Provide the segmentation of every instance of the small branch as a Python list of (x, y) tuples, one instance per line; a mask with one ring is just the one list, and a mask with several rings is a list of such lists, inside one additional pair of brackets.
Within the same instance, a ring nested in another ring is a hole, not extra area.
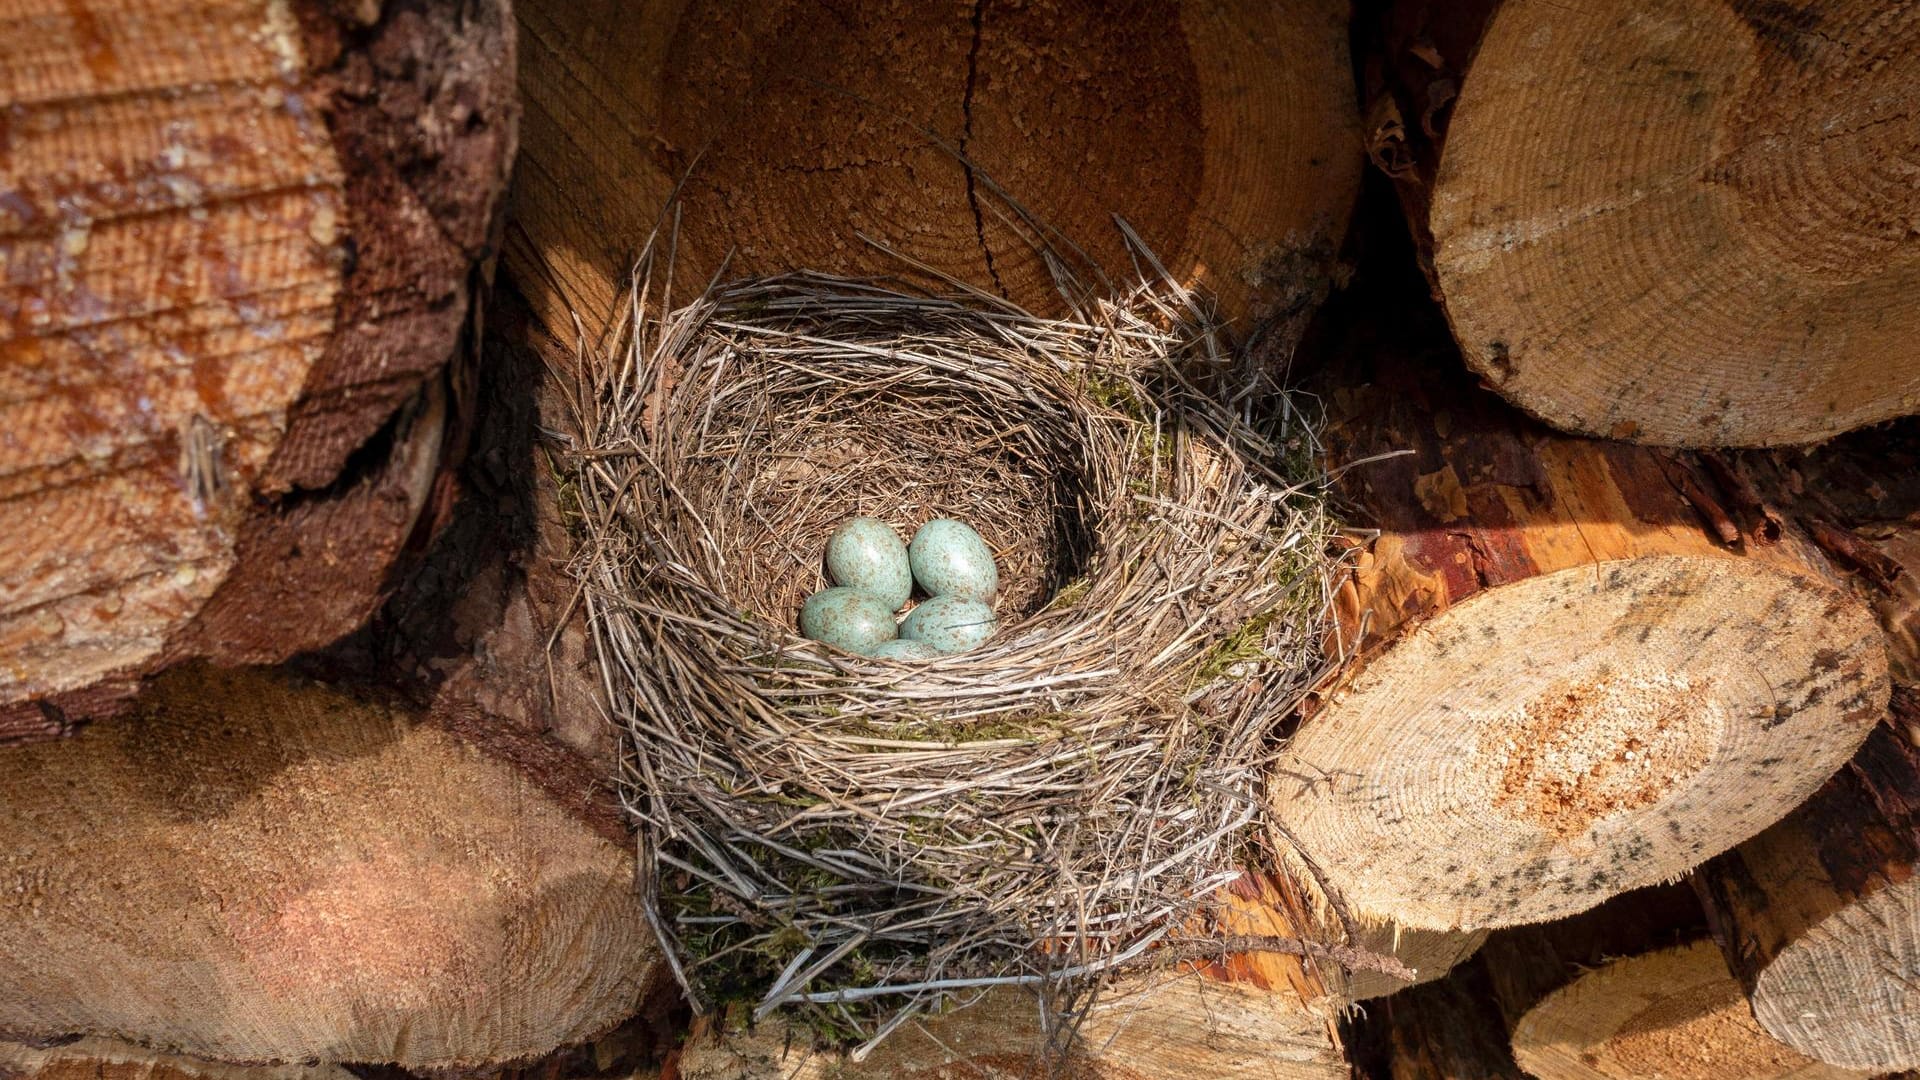
[(1807, 525), (1814, 541), (1825, 551), (1862, 572), (1883, 589), (1890, 589), (1905, 572), (1902, 566), (1853, 532), (1821, 518), (1810, 518)]
[(1740, 543), (1741, 531), (1730, 515), (1699, 481), (1688, 467), (1667, 454), (1661, 457), (1662, 470), (1671, 485), (1701, 516), (1723, 543), (1730, 546)]
[(1307, 957), (1330, 962), (1350, 971), (1374, 971), (1411, 982), (1417, 977), (1417, 972), (1395, 957), (1349, 946), (1325, 944), (1282, 936), (1235, 935), (1216, 938), (1182, 940), (1171, 943), (1159, 954), (1174, 960), (1221, 959), (1232, 955), (1266, 953)]

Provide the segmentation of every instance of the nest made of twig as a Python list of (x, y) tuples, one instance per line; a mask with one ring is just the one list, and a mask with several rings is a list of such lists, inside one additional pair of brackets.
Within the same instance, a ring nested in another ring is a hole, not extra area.
[[(615, 721), (624, 735), (622, 796), (641, 833), (642, 872), (663, 944), (696, 1004), (746, 999), (758, 1015), (793, 1004), (870, 1046), (913, 1012), (975, 988), (1014, 982), (1050, 987), (1137, 963), (1236, 870), (1234, 842), (1256, 815), (1273, 732), (1320, 670), (1331, 531), (1314, 471), (1314, 433), (1287, 396), (1242, 375), (1195, 297), (1163, 281), (1068, 319), (1042, 319), (977, 293), (954, 298), (804, 273), (720, 286), (670, 311), (641, 274), (617, 345), (584, 352), (573, 485), (582, 540), (576, 566)], [(830, 531), (856, 513), (883, 518), (905, 535), (935, 515), (967, 520), (989, 541), (1001, 570), (1000, 633), (975, 651), (924, 663), (863, 659), (799, 637), (793, 625), (802, 598), (824, 585), (821, 554)]]

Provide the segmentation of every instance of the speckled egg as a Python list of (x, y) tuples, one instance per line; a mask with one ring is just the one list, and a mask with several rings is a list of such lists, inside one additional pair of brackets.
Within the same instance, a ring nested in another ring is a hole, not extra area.
[(917, 530), (908, 548), (911, 576), (929, 596), (955, 596), (989, 602), (997, 592), (998, 576), (990, 548), (973, 529), (961, 522), (945, 518), (928, 521)]
[(881, 644), (871, 655), (877, 658), (905, 661), (920, 661), (936, 659), (943, 654), (928, 642), (898, 638)]
[(893, 529), (884, 522), (872, 517), (855, 517), (842, 524), (830, 537), (826, 550), (826, 569), (836, 585), (860, 589), (876, 597), (895, 611), (905, 604), (911, 593), (913, 582), (907, 548)]
[(854, 653), (868, 656), (883, 644), (894, 639), (897, 633), (892, 610), (883, 600), (863, 591), (844, 586), (820, 591), (807, 598), (802, 607), (799, 627), (805, 637)]
[(973, 648), (990, 638), (997, 628), (997, 619), (991, 608), (982, 601), (954, 595), (938, 595), (920, 604), (909, 614), (899, 628), (900, 637), (909, 641), (922, 642), (945, 654), (959, 653)]

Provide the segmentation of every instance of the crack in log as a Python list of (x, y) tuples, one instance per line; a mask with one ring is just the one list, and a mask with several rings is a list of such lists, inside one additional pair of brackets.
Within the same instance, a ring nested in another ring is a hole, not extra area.
[(958, 148), (960, 160), (965, 172), (966, 196), (976, 229), (976, 240), (983, 254), (987, 269), (996, 290), (1004, 299), (1008, 295), (997, 271), (994, 258), (985, 238), (984, 219), (977, 192), (975, 168), (967, 154), (972, 132), (973, 115), (972, 110), (978, 71), (978, 58), (982, 40), (985, 0), (976, 0), (970, 17), (971, 39), (967, 61), (967, 70), (962, 102), (963, 126)]

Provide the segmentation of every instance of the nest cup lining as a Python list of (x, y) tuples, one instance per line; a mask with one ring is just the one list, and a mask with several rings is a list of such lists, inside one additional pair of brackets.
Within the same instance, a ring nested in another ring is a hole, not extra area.
[[(1236, 409), (1195, 388), (1214, 380), (1248, 386), (1193, 297), (1161, 281), (1069, 320), (805, 273), (721, 286), (679, 308), (653, 301), (643, 273), (620, 341), (604, 352), (583, 351), (572, 484), (581, 547), (574, 563), (615, 722), (623, 733), (621, 796), (638, 829), (649, 912), (676, 973), (699, 1007), (738, 1001), (758, 1016), (793, 1006), (863, 1053), (914, 1013), (998, 984), (1070, 989), (1134, 963), (1177, 936), (1212, 890), (1238, 874), (1230, 854), (1257, 811), (1270, 736), (1319, 673), (1331, 564), (1313, 432), (1282, 394), (1251, 395)], [(968, 521), (993, 546), (1002, 576), (1001, 633), (977, 649), (922, 665), (859, 658), (798, 637), (793, 616), (822, 579), (822, 549), (831, 530), (856, 513), (881, 517), (903, 533), (935, 515)]]
[(807, 369), (768, 364), (716, 394), (707, 430), (721, 435), (702, 444), (687, 464), (694, 481), (687, 489), (694, 514), (707, 522), (731, 569), (724, 583), (726, 595), (744, 610), (791, 625), (804, 598), (833, 583), (824, 574), (822, 553), (833, 530), (855, 514), (880, 518), (905, 539), (932, 517), (964, 520), (986, 539), (1002, 576), (997, 609), (1008, 622), (1037, 611), (1084, 568), (1093, 546), (1089, 499), (1093, 477), (1074, 412), (1059, 401), (1031, 398), (1010, 404), (954, 377), (890, 357), (849, 353), (836, 362), (884, 381), (872, 386), (825, 380)]

